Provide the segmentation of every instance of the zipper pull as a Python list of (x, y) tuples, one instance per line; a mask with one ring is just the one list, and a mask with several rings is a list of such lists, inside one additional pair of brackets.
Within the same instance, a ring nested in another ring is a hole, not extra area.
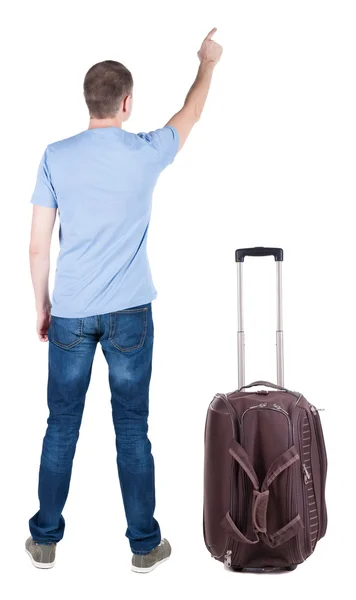
[(311, 478), (311, 476), (305, 464), (302, 465), (302, 466), (304, 474), (304, 480), (305, 484), (309, 484), (308, 483)]
[(231, 566), (231, 559), (232, 551), (228, 549), (224, 557), (224, 566), (228, 568), (232, 567)]
[(310, 405), (310, 409), (313, 414), (315, 415), (319, 412), (324, 411), (326, 410), (323, 408), (321, 408), (317, 409), (314, 405)]

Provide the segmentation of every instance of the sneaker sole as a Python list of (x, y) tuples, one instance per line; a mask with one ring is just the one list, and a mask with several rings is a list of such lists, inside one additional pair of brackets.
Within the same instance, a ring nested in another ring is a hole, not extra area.
[(170, 556), (167, 557), (155, 563), (155, 564), (150, 567), (146, 568), (142, 568), (132, 565), (131, 568), (132, 571), (138, 573), (147, 573), (152, 571), (158, 566), (162, 564), (167, 561), (170, 557)]
[(49, 569), (54, 567), (55, 565), (55, 561), (54, 561), (50, 563), (40, 563), (34, 560), (31, 553), (26, 549), (26, 552), (29, 556), (33, 565), (37, 568), (42, 569)]

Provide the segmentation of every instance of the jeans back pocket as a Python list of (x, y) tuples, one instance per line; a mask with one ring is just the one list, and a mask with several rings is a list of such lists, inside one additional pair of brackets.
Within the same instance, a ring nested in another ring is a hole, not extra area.
[(109, 339), (114, 347), (123, 352), (127, 352), (139, 349), (143, 346), (146, 337), (147, 329), (149, 306), (144, 306), (127, 309), (110, 314), (110, 328)]
[(83, 338), (83, 326), (84, 318), (67, 318), (51, 316), (49, 332), (49, 338), (52, 343), (64, 349), (69, 349), (75, 346), (81, 342)]

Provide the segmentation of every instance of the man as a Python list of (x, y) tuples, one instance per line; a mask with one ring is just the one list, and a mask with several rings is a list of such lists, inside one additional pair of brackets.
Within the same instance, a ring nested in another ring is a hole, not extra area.
[[(183, 107), (161, 130), (136, 135), (122, 130), (122, 125), (131, 114), (133, 80), (130, 72), (120, 63), (108, 60), (94, 65), (87, 73), (84, 82), (84, 94), (90, 115), (89, 130), (48, 146), (41, 161), (32, 201), (34, 205), (30, 249), (31, 270), (37, 313), (37, 330), (40, 341), (49, 343), (48, 405), (50, 413), (40, 461), (39, 484), (40, 509), (29, 521), (31, 536), (26, 543), (26, 549), (36, 567), (49, 568), (55, 565), (56, 544), (63, 538), (64, 524), (62, 513), (68, 494), (72, 467), (96, 346), (100, 341), (109, 369), (113, 421), (116, 435), (117, 463), (127, 522), (127, 534), (133, 554), (132, 569), (137, 572), (148, 572), (170, 557), (171, 549), (167, 540), (162, 540), (159, 525), (154, 516), (155, 501), (154, 466), (147, 426), (153, 340), (151, 302), (156, 296), (147, 259), (146, 246), (151, 207), (151, 197), (158, 176), (183, 146), (193, 126), (200, 118), (209, 89), (214, 68), (221, 56), (222, 48), (212, 40), (214, 28), (204, 40), (198, 54), (200, 64), (196, 79), (188, 94)], [(60, 218), (60, 251), (51, 306), (48, 289), (50, 242), (58, 208)]]

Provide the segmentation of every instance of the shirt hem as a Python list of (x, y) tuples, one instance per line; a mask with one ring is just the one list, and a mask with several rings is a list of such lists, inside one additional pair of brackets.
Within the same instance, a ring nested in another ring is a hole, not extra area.
[(151, 298), (137, 299), (124, 305), (115, 306), (115, 308), (110, 309), (103, 312), (102, 311), (96, 312), (91, 311), (77, 312), (76, 313), (57, 310), (56, 308), (51, 308), (51, 313), (54, 317), (67, 318), (85, 318), (95, 316), (99, 316), (116, 312), (140, 306), (151, 303), (157, 296), (157, 292), (153, 293), (150, 297)]

